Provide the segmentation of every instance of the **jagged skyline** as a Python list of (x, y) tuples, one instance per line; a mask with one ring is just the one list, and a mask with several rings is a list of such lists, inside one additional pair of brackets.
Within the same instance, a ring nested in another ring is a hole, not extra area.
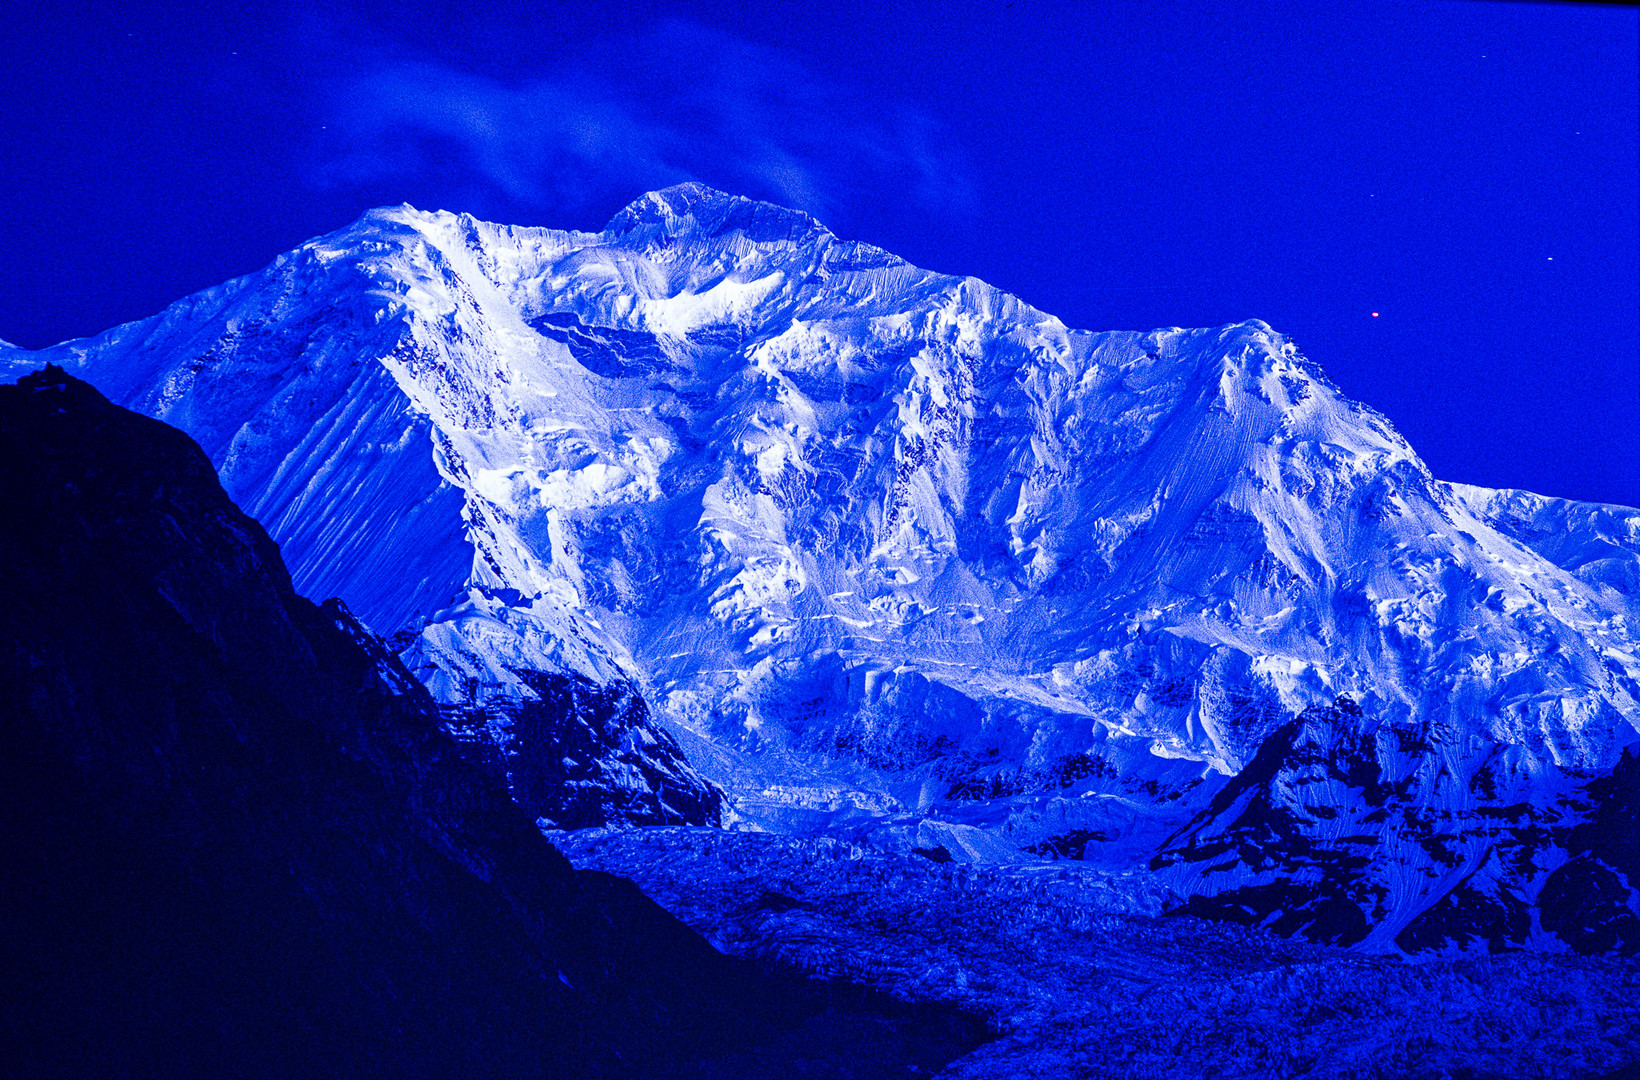
[(21, 372), (55, 361), (201, 441), (231, 495), (284, 546), (298, 589), (345, 600), (432, 692), (452, 733), (545, 825), (729, 824), (1005, 863), (1061, 846), (1124, 868), (1148, 859), (1170, 887), (1232, 920), (1250, 908), (1316, 940), (1414, 951), (1479, 937), (1515, 946), (1541, 933), (1517, 915), (1534, 896), (1559, 896), (1535, 828), (1576, 826), (1571, 792), (1634, 739), (1637, 511), (1444, 483), (1384, 416), (1347, 398), (1291, 340), (1258, 319), (1207, 329), (1088, 333), (976, 279), (939, 275), (831, 233), (810, 215), (686, 182), (636, 199), (597, 233), (516, 227), (404, 206), (375, 211), (240, 278), (93, 339), (33, 354), (0, 349), (0, 368)]
[(0, 337), (34, 348), (153, 313), (180, 295), (244, 272), (373, 206), (407, 202), (505, 221), (595, 228), (639, 192), (689, 178), (816, 212), (843, 237), (875, 243), (940, 272), (976, 275), (1089, 331), (1267, 320), (1320, 356), (1345, 392), (1387, 413), (1444, 478), (1573, 498), (1640, 504), (1637, 338), (1636, 12), (1627, 8), (1456, 3), (1330, 5), (1324, 12), (1245, 2), (1213, 8), (1060, 10), (1026, 1), (803, 12), (739, 5), (660, 4), (449, 13), (357, 0), (339, 5), (254, 5), (229, 24), (208, 7), (125, 4), (112, 12), (46, 5), (8, 24), (0, 142), (19, 165), (0, 189), (6, 259), (0, 266)]

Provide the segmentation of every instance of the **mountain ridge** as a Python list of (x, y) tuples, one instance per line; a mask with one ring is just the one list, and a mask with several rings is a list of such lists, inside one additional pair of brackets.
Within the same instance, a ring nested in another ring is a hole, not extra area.
[(946, 1010), (912, 1009), (853, 987), (826, 986), (722, 956), (620, 877), (573, 868), (497, 785), (460, 758), (429, 696), (382, 643), (333, 602), (320, 608), (293, 593), (276, 544), (223, 494), (208, 458), (181, 432), (112, 405), (89, 386), (51, 367), (0, 389), (3, 578), (11, 605), (0, 654), (9, 707), (0, 718), (0, 843), (8, 870), (0, 896), (7, 978), (0, 1022), (12, 1068), (30, 1075), (283, 1076), (338, 1072), (352, 1076), (788, 1076), (794, 1060), (823, 1076), (920, 1075), (983, 1038), (979, 1025)]
[[(732, 820), (776, 830), (828, 831), (997, 859), (1075, 832), (1106, 834), (1098, 858), (1149, 858), (1296, 716), (1349, 702), (1348, 753), (1367, 753), (1359, 731), (1450, 727), (1475, 743), (1444, 765), (1469, 785), (1502, 746), (1503, 790), (1570, 790), (1578, 771), (1611, 769), (1636, 735), (1639, 513), (1441, 484), (1380, 414), (1345, 399), (1294, 344), (1257, 319), (1209, 331), (1079, 332), (974, 279), (933, 274), (827, 232), (809, 217), (688, 185), (642, 197), (598, 234), (516, 229), (456, 215), (381, 209), (239, 281), (179, 303), (160, 317), (34, 354), (106, 373), (119, 400), (177, 422), (207, 446), (227, 485), (284, 543), (305, 589), (340, 596), (393, 640), (457, 725), (511, 753), (550, 761), (554, 736), (516, 732), (532, 671), (630, 687), (659, 721), (621, 720), (615, 758), (591, 768), (587, 816), (548, 821), (593, 823), (636, 799), (658, 820), (700, 820), (720, 805)], [(1443, 796), (1436, 769), (1409, 787), (1411, 802), (1457, 816), (1417, 823), (1408, 853), (1367, 859), (1396, 881), (1380, 939), (1448, 892), (1431, 846), (1485, 847), (1475, 823), (1485, 788)], [(1554, 866), (1478, 871), (1533, 893)], [(1207, 887), (1185, 859), (1168, 880), (1188, 894)], [(1327, 798), (1354, 805), (1364, 789), (1344, 783)]]

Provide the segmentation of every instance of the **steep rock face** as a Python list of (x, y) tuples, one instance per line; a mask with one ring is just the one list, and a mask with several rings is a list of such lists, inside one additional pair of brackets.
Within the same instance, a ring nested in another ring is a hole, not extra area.
[(1640, 756), (1627, 751), (1615, 769), (1587, 784), (1588, 816), (1568, 833), (1565, 846), (1571, 858), (1550, 875), (1539, 898), (1542, 925), (1582, 953), (1620, 952), (1627, 956), (1640, 952)]
[[(1495, 700), (1403, 720), (1365, 715), (1352, 697), (1340, 696), (1332, 706), (1314, 706), (1266, 740), (1258, 754), (1151, 862), (1191, 898), (1184, 909), (1332, 943), (1393, 946), (1409, 952), (1477, 947), (1499, 950), (1554, 939), (1582, 952), (1636, 951), (1640, 897), (1633, 799), (1640, 777), (1629, 749), (1611, 770), (1601, 766), (1606, 756), (1535, 750), (1531, 740), (1480, 738)], [(1454, 486), (1454, 493), (1488, 526), (1566, 572), (1617, 610), (1612, 623), (1623, 628), (1634, 601), (1640, 515), (1626, 508), (1573, 503), (1524, 493)], [(1561, 646), (1550, 636), (1537, 647), (1552, 656)], [(1544, 687), (1542, 704), (1554, 710), (1553, 688)], [(1482, 653), (1470, 662), (1482, 671), (1491, 658)]]
[[(90, 375), (112, 400), (181, 427), (206, 448), (231, 496), (278, 538), (301, 594), (342, 597), (367, 627), (401, 642), (432, 622), (424, 653), (448, 665), (434, 692), (474, 759), (503, 777), (515, 774), (515, 758), (538, 759), (566, 750), (611, 747), (609, 754), (582, 755), (586, 781), (526, 810), (555, 824), (600, 824), (611, 807), (636, 820), (714, 825), (720, 818), (720, 793), (691, 769), (665, 729), (651, 722), (643, 705), (568, 713), (542, 708), (529, 680), (537, 673), (588, 678), (622, 700), (639, 695), (629, 673), (551, 597), (534, 623), (511, 585), (512, 537), (492, 519), (511, 517), (472, 488), (470, 468), (482, 470), (497, 412), (465, 380), (508, 380), (504, 364), (475, 346), (453, 311), (423, 310), (417, 304), (473, 303), (462, 279), (445, 280), (450, 264), (391, 214), (375, 214), (364, 232), (335, 246), (319, 241), (281, 258), (261, 273), (191, 297), (151, 320), (117, 330), (102, 348), (75, 342), (14, 364), (14, 375), (52, 359)], [(546, 630), (514, 634), (520, 622)], [(406, 266), (404, 245), (417, 256)]]
[[(948, 1013), (918, 1013), (849, 989), (812, 986), (728, 960), (618, 877), (572, 870), (504, 792), (458, 756), (425, 689), (339, 605), (318, 608), (295, 594), (276, 547), (224, 494), (205, 455), (179, 431), (111, 405), (87, 385), (51, 369), (0, 389), (0, 568), (9, 614), (0, 636), (0, 861), (0, 961), (7, 973), (0, 1024), (9, 1069), (26, 1076), (703, 1076), (788, 1076), (793, 1059), (815, 1058), (819, 1076), (918, 1075), (973, 1044), (975, 1026)], [(803, 1046), (819, 1026), (857, 1033), (833, 1061)]]
[[(291, 541), (298, 577), (399, 628), (401, 655), (455, 719), (505, 748), (534, 671), (581, 676), (602, 687), (630, 679), (740, 816), (777, 829), (864, 832), (887, 842), (992, 858), (1078, 846), (1089, 859), (1146, 856), (1176, 831), (1158, 866), (1180, 892), (1213, 896), (1315, 868), (1267, 865), (1254, 844), (1195, 861), (1231, 823), (1209, 813), (1222, 789), (1300, 716), (1305, 724), (1268, 753), (1337, 761), (1334, 786), (1267, 781), (1295, 836), (1374, 836), (1338, 850), (1363, 921), (1382, 945), (1459, 885), (1531, 897), (1564, 856), (1559, 844), (1521, 864), (1471, 832), (1455, 867), (1444, 835), (1519, 802), (1552, 808), (1636, 741), (1638, 513), (1442, 484), (1380, 415), (1344, 399), (1293, 343), (1256, 320), (1209, 331), (1079, 332), (978, 281), (927, 273), (870, 246), (838, 240), (807, 216), (686, 185), (640, 198), (597, 235), (492, 226), (461, 216), (386, 209), (151, 320), (40, 354), (78, 365), (119, 399), (198, 433), (233, 491)], [(1386, 832), (1354, 776), (1358, 761), (1401, 784), (1420, 824)], [(429, 611), (430, 584), (472, 553), (457, 603)], [(404, 574), (350, 539), (371, 530), (407, 551)], [(656, 792), (665, 785), (608, 757), (607, 775)]]
[(1192, 894), (1185, 910), (1342, 945), (1392, 943), (1409, 952), (1479, 944), (1494, 949), (1523, 945), (1533, 934), (1531, 907), (1547, 875), (1565, 860), (1565, 833), (1580, 817), (1573, 793), (1583, 774), (1550, 766), (1522, 767), (1521, 755), (1494, 744), (1478, 755), (1469, 736), (1449, 725), (1434, 730), (1372, 722), (1349, 697), (1340, 697), (1334, 705), (1313, 707), (1268, 738), (1255, 757), (1152, 862)]

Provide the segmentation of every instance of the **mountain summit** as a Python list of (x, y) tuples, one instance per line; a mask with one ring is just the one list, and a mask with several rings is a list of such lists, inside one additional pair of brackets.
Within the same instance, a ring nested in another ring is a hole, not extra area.
[(119, 402), (182, 427), (205, 447), (232, 496), (280, 541), (300, 591), (338, 597), (392, 643), (441, 704), (448, 724), (531, 812), (553, 824), (725, 820), (777, 831), (822, 831), (979, 860), (1071, 855), (1123, 865), (1145, 860), (1197, 911), (1330, 941), (1412, 950), (1520, 943), (1595, 915), (1530, 916), (1541, 896), (1570, 897), (1568, 858), (1622, 911), (1636, 906), (1627, 871), (1568, 840), (1604, 806), (1599, 781), (1640, 737), (1640, 512), (1441, 483), (1382, 415), (1344, 398), (1292, 341), (1257, 320), (1206, 330), (1080, 332), (977, 280), (929, 273), (871, 246), (839, 239), (805, 215), (688, 184), (643, 196), (596, 234), (488, 225), (465, 215), (387, 208), (146, 320), (35, 353), (0, 351), (17, 371), (51, 361), (83, 375)]
[(602, 235), (632, 244), (636, 233), (649, 242), (680, 239), (707, 240), (734, 233), (754, 242), (767, 242), (782, 239), (793, 241), (832, 239), (830, 232), (808, 214), (776, 205), (724, 194), (697, 182), (688, 182), (642, 196), (619, 213), (604, 228)]

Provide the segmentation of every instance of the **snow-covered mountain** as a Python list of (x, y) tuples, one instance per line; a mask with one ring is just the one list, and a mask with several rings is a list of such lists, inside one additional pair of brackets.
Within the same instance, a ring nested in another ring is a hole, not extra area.
[(1257, 320), (1207, 331), (1080, 332), (979, 281), (926, 272), (790, 211), (687, 184), (642, 197), (597, 234), (506, 227), (406, 207), (374, 211), (244, 277), (95, 338), (0, 356), (17, 373), (53, 361), (83, 375), (115, 400), (184, 428), (212, 455), (227, 489), (281, 544), (301, 592), (339, 596), (427, 682), (455, 730), (550, 823), (732, 820), (777, 831), (828, 832), (969, 858), (1147, 859), (1195, 910), (1327, 940), (1416, 949), (1537, 939), (1556, 920), (1533, 915), (1539, 893), (1610, 896), (1623, 911), (1638, 906), (1626, 870), (1597, 858), (1568, 886), (1569, 831), (1598, 810), (1598, 780), (1640, 736), (1640, 512), (1440, 483), (1383, 417), (1342, 397), (1292, 342)]

